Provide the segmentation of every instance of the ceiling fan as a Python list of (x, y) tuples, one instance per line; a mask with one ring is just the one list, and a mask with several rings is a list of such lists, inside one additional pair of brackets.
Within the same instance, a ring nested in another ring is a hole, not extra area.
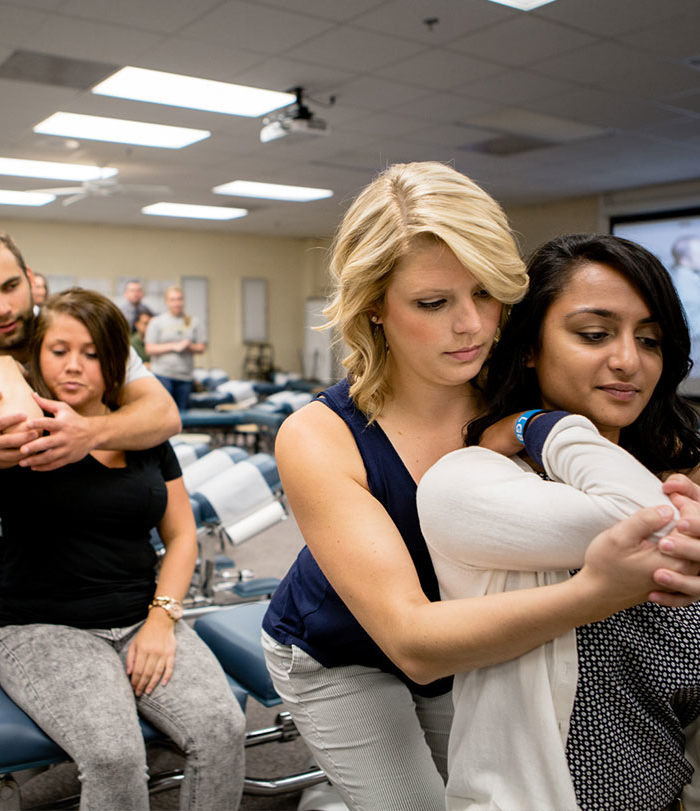
[(99, 178), (85, 181), (78, 185), (67, 187), (38, 189), (33, 191), (54, 195), (58, 197), (63, 197), (62, 205), (67, 206), (85, 199), (93, 197), (107, 197), (117, 194), (152, 197), (159, 197), (171, 195), (172, 191), (169, 186), (142, 184), (123, 184), (114, 178)]

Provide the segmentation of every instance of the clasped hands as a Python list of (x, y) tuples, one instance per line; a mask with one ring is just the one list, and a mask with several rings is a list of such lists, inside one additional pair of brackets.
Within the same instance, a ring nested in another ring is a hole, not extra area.
[(22, 413), (0, 415), (0, 469), (18, 465), (38, 471), (49, 471), (80, 460), (94, 448), (94, 429), (89, 419), (80, 415), (65, 403), (41, 397), (34, 393), (33, 397), (41, 410), (52, 415), (27, 419), (27, 415)]

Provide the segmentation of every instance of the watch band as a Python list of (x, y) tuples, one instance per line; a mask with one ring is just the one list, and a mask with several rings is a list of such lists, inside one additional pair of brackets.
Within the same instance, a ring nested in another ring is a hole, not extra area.
[(158, 607), (162, 608), (175, 623), (182, 617), (183, 611), (182, 603), (176, 599), (166, 595), (156, 595), (148, 606), (149, 610)]

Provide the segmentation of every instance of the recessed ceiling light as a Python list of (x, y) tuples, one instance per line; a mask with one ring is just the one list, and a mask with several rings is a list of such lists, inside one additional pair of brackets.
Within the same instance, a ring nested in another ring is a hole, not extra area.
[(197, 205), (163, 202), (159, 202), (144, 207), (140, 210), (144, 214), (150, 215), (219, 220), (229, 220), (246, 216), (249, 212), (245, 209), (215, 206)]
[(78, 181), (83, 181), (113, 177), (118, 173), (117, 168), (67, 163), (7, 158), (0, 158), (0, 175), (6, 175)]
[(494, 2), (521, 10), (525, 11), (529, 11), (554, 1), (555, 0), (491, 0), (489, 1)]
[(134, 100), (241, 116), (258, 117), (277, 109), (294, 103), (297, 97), (293, 94), (268, 90), (165, 72), (126, 66), (92, 88), (92, 93)]
[(36, 206), (43, 206), (55, 200), (55, 195), (46, 193), (5, 190), (0, 190), (0, 205), (7, 205)]
[(210, 131), (97, 116), (57, 112), (34, 127), (34, 132), (38, 133), (83, 139), (105, 141), (164, 148), (179, 149), (209, 137)]
[(333, 196), (333, 190), (249, 181), (238, 180), (217, 186), (212, 189), (214, 193), (227, 195), (304, 202), (327, 198)]

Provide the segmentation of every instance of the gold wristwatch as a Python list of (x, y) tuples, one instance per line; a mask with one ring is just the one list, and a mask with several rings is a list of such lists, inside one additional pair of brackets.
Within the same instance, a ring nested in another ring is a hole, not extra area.
[(183, 616), (183, 607), (181, 601), (166, 595), (159, 595), (154, 597), (148, 607), (150, 609), (157, 607), (164, 609), (173, 622), (177, 622)]

